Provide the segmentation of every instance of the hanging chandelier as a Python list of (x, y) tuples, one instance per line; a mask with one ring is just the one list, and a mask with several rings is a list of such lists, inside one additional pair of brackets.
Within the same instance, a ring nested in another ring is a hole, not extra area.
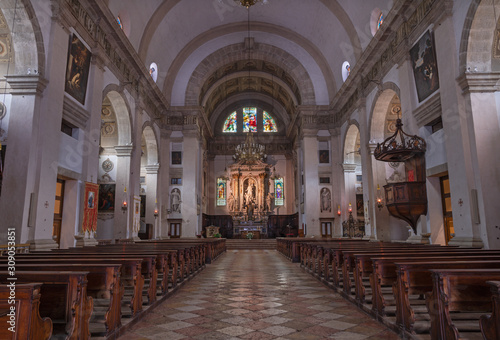
[(253, 164), (262, 161), (264, 161), (267, 156), (265, 153), (265, 146), (261, 144), (254, 142), (252, 133), (247, 133), (246, 141), (236, 146), (235, 151), (233, 158), (238, 162), (242, 164)]

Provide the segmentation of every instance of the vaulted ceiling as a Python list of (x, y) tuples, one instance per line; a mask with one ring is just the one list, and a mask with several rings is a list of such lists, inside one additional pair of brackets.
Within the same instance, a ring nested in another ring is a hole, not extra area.
[(373, 24), (380, 13), (387, 14), (392, 6), (392, 0), (267, 0), (266, 4), (259, 3), (247, 9), (234, 0), (108, 0), (109, 7), (114, 16), (119, 16), (123, 24), (123, 29), (147, 68), (154, 61), (158, 66), (158, 85), (172, 106), (191, 106), (196, 105), (204, 107), (208, 120), (214, 122), (223, 111), (221, 107), (239, 100), (254, 98), (276, 107), (290, 115), (297, 105), (329, 105), (343, 82), (341, 70), (343, 62), (348, 61), (353, 68), (373, 36)]

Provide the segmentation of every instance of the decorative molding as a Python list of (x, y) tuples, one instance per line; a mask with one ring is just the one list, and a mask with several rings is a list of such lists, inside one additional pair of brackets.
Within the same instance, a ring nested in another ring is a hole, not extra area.
[(500, 72), (476, 73), (466, 72), (456, 79), (458, 83), (464, 93), (481, 92), (495, 92), (500, 90)]
[(413, 111), (413, 114), (417, 122), (419, 128), (431, 122), (440, 117), (442, 112), (441, 103), (440, 93), (438, 92), (429, 98), (422, 104), (418, 108)]
[(133, 147), (133, 145), (123, 145), (121, 146), (116, 146), (114, 147), (117, 155), (119, 157), (130, 157), (132, 153)]
[(357, 165), (355, 164), (347, 163), (343, 163), (342, 165), (344, 172), (350, 173), (354, 173), (356, 169)]
[(63, 119), (81, 129), (85, 129), (87, 122), (90, 117), (90, 112), (89, 112), (75, 102), (71, 100), (65, 95), (63, 102)]
[(8, 83), (11, 88), (10, 95), (41, 95), (43, 92), (48, 82), (47, 80), (43, 78), (39, 75), (6, 75), (5, 77)]

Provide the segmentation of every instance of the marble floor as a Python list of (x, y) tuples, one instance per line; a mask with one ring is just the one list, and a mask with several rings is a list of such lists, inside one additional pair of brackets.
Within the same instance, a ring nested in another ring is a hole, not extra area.
[(397, 335), (303, 271), (298, 264), (290, 262), (274, 250), (236, 250), (228, 251), (207, 267), (198, 275), (152, 311), (118, 339), (123, 340), (162, 339), (172, 340), (181, 339), (365, 339), (400, 339)]

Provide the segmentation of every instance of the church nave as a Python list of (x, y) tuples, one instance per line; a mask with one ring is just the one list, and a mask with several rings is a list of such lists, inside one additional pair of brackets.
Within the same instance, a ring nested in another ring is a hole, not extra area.
[(123, 340), (170, 339), (349, 339), (399, 339), (397, 335), (367, 315), (352, 304), (313, 278), (296, 264), (290, 262), (273, 250), (229, 250), (184, 286), (174, 295), (158, 306), (118, 339)]

